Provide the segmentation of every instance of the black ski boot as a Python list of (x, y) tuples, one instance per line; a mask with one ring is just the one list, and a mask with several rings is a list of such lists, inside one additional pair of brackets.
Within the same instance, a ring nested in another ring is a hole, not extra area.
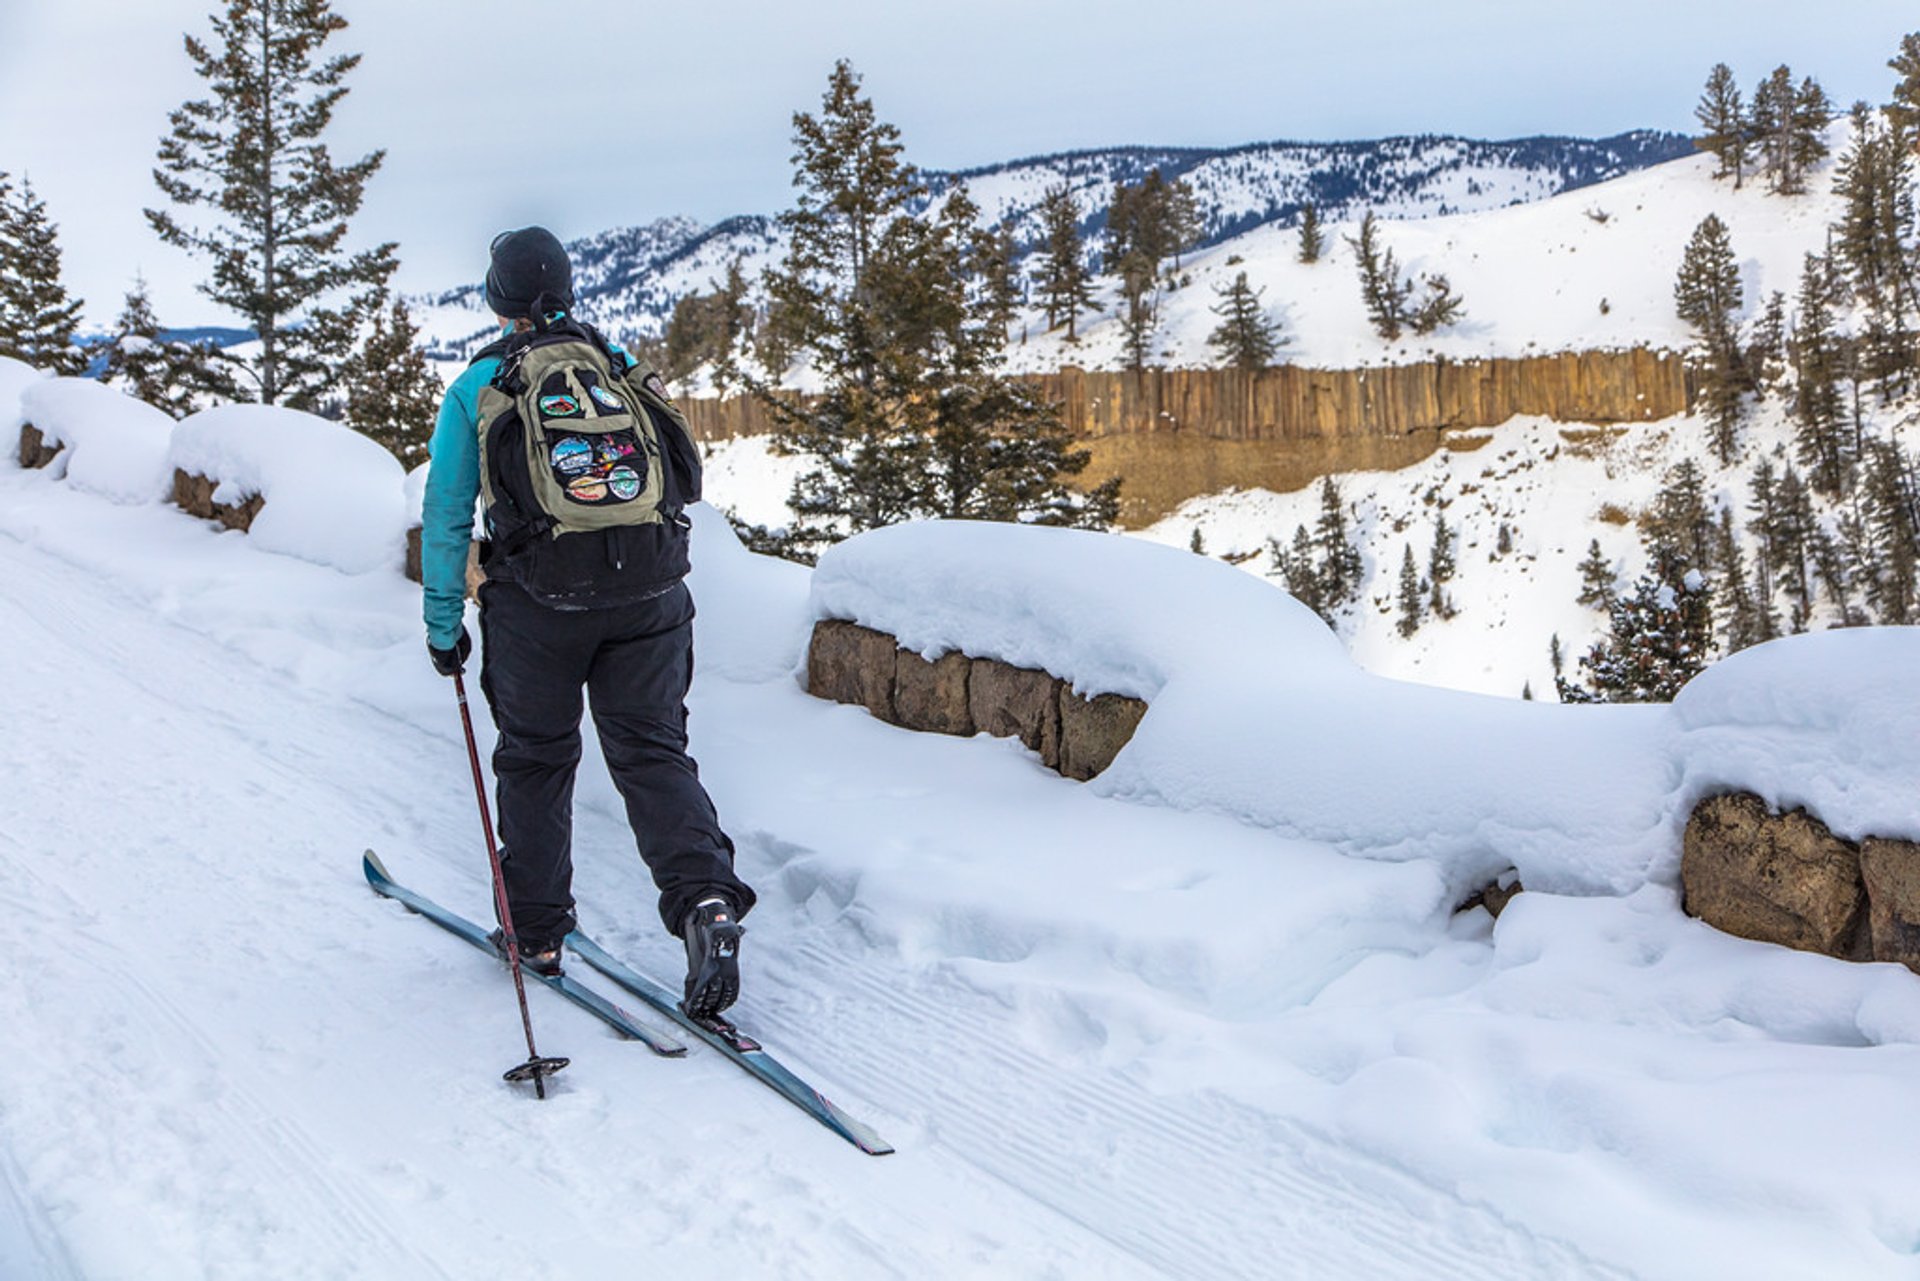
[[(559, 945), (548, 945), (534, 946), (522, 939), (515, 939), (520, 963), (525, 969), (541, 977), (554, 978), (562, 976), (563, 971)], [(497, 927), (489, 934), (489, 939), (503, 960), (507, 960), (507, 953), (504, 930)]]
[(695, 1020), (713, 1019), (736, 1001), (739, 992), (738, 951), (743, 930), (730, 903), (718, 897), (703, 900), (688, 912), (682, 931), (689, 961), (682, 1009)]

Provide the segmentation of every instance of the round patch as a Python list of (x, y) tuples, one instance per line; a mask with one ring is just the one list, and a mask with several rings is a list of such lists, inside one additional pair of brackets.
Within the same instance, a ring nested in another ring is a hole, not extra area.
[(599, 385), (595, 384), (590, 387), (590, 394), (600, 405), (611, 410), (624, 410), (624, 403), (616, 396)]
[(616, 439), (603, 439), (597, 443), (596, 456), (601, 465), (609, 465), (638, 452), (633, 445)]
[(552, 465), (562, 473), (572, 474), (584, 471), (593, 465), (594, 460), (592, 447), (587, 440), (579, 437), (565, 437), (553, 445), (550, 455)]
[(579, 401), (570, 394), (552, 394), (543, 396), (539, 399), (538, 408), (542, 417), (574, 417), (583, 414)]
[(620, 500), (629, 500), (640, 494), (641, 482), (637, 473), (629, 467), (622, 466), (614, 468), (607, 478), (607, 483), (614, 497)]
[(604, 500), (607, 495), (607, 486), (605, 480), (597, 476), (583, 476), (569, 483), (567, 489), (569, 498), (576, 502), (587, 503), (596, 503)]

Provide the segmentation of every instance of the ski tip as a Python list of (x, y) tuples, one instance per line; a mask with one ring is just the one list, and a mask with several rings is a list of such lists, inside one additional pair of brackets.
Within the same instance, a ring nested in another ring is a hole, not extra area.
[(375, 852), (369, 848), (363, 852), (363, 872), (369, 882), (376, 885), (383, 882), (391, 883), (392, 878)]

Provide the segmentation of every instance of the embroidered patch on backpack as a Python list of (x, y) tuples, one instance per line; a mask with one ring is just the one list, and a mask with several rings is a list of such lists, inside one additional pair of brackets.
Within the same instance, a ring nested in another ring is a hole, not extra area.
[(539, 411), (543, 418), (579, 417), (583, 412), (579, 402), (573, 395), (561, 393), (542, 396), (538, 403)]
[(617, 411), (625, 410), (624, 402), (612, 393), (596, 383), (590, 387), (590, 396), (606, 409)]

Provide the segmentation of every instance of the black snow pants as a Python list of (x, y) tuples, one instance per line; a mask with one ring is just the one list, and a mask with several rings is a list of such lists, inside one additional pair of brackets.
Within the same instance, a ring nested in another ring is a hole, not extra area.
[(668, 931), (679, 935), (687, 911), (701, 898), (718, 893), (743, 917), (756, 900), (753, 891), (733, 874), (733, 850), (687, 751), (685, 698), (691, 683), (693, 598), (683, 582), (654, 599), (616, 607), (572, 610), (550, 609), (510, 582), (488, 581), (480, 590), (483, 655), (481, 683), (500, 735), (493, 759), (503, 875), (520, 947), (528, 952), (556, 945), (574, 925), (571, 848), (573, 786), (580, 755), (584, 688), (610, 774), (623, 798), (636, 842), (659, 891), (659, 911)]

